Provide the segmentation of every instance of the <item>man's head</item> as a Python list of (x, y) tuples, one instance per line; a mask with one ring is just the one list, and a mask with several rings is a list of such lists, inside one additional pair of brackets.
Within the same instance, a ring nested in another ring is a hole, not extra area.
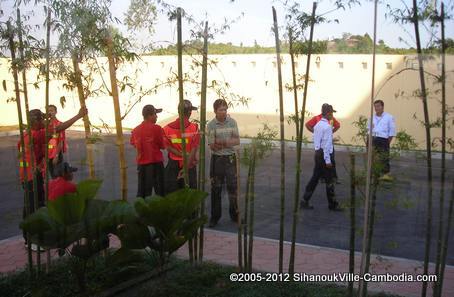
[(222, 120), (226, 118), (227, 114), (228, 105), (226, 101), (223, 99), (217, 99), (213, 104), (214, 111), (216, 115), (216, 119), (217, 118)]
[(48, 115), (52, 118), (55, 118), (57, 113), (57, 107), (54, 105), (49, 105), (48, 108), (48, 113), (47, 111)]
[(322, 116), (327, 119), (330, 120), (333, 118), (333, 113), (336, 112), (333, 108), (333, 106), (329, 104), (325, 103), (322, 106), (321, 113), (322, 111)]
[(182, 110), (184, 117), (185, 117), (189, 118), (191, 115), (193, 110), (197, 110), (197, 107), (194, 107), (190, 101), (189, 100), (185, 100), (183, 101), (183, 105), (182, 107), (180, 103), (178, 106), (178, 108), (179, 114)]
[(152, 105), (145, 105), (143, 108), (142, 113), (144, 120), (148, 120), (154, 123), (156, 123), (157, 119), (157, 113), (163, 112), (162, 111), (162, 109), (157, 109)]
[(36, 130), (42, 129), (43, 127), (43, 116), (42, 112), (38, 109), (34, 109), (29, 111), (29, 117), (31, 128), (31, 129)]
[(56, 170), (55, 169), (56, 176), (64, 178), (66, 180), (71, 181), (73, 178), (73, 172), (77, 172), (77, 168), (71, 167), (67, 162), (63, 162), (57, 165)]
[(374, 103), (374, 108), (377, 115), (381, 115), (383, 113), (384, 109), (384, 102), (381, 100), (375, 100)]

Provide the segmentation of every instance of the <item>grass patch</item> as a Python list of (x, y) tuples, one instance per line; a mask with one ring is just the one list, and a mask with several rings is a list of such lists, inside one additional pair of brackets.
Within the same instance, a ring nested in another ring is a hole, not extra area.
[(90, 260), (87, 267), (87, 273), (86, 277), (87, 283), (87, 291), (81, 295), (78, 287), (76, 277), (71, 271), (71, 259), (65, 257), (61, 259), (53, 261), (49, 274), (47, 274), (43, 271), (39, 277), (30, 282), (28, 271), (23, 270), (8, 274), (0, 274), (0, 296), (17, 297), (29, 296), (38, 297), (62, 297), (85, 296), (93, 296), (124, 281), (128, 280), (152, 270), (152, 266), (147, 261), (140, 264), (128, 265), (110, 265), (107, 259), (101, 256), (97, 256)]
[[(184, 297), (217, 296), (247, 297), (278, 296), (319, 297), (343, 297), (347, 296), (347, 288), (331, 284), (326, 284), (287, 282), (252, 282), (248, 283), (232, 282), (228, 279), (231, 272), (237, 272), (236, 268), (207, 263), (197, 267), (191, 267), (189, 263), (181, 261), (174, 264), (174, 268), (161, 277), (153, 279), (139, 288), (135, 288), (122, 294), (121, 297), (161, 297), (186, 296)], [(376, 294), (371, 294), (368, 296), (383, 297), (390, 297), (396, 295)]]

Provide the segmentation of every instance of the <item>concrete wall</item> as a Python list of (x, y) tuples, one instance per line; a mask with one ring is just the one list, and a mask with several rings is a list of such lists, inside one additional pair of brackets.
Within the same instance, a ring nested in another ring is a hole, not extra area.
[[(316, 55), (312, 57), (307, 109), (311, 114), (318, 114), (322, 103), (332, 103), (337, 111), (335, 115), (343, 127), (336, 133), (340, 143), (350, 144), (355, 143), (352, 139), (357, 131), (351, 124), (361, 115), (368, 115), (371, 89), (372, 55)], [(279, 123), (277, 72), (275, 55), (225, 55), (209, 57), (215, 63), (210, 67), (208, 75), (209, 85), (215, 80), (218, 86), (222, 86), (225, 81), (230, 85), (224, 88), (224, 93), (235, 100), (235, 94), (250, 98), (246, 106), (237, 102), (228, 112), (239, 121), (241, 135), (254, 136), (264, 122), (278, 129)], [(385, 110), (394, 115), (399, 130), (405, 130), (416, 138), (419, 146), (423, 149), (425, 136), (423, 126), (414, 118), (423, 119), (421, 99), (396, 96), (403, 93), (411, 94), (420, 87), (416, 57), (395, 55), (378, 55), (376, 61), (376, 97), (385, 101)], [(127, 76), (136, 81), (136, 90), (127, 89), (119, 95), (122, 105), (122, 114), (137, 99), (140, 92), (139, 87), (143, 90), (151, 88), (157, 84), (161, 86), (142, 98), (125, 118), (123, 124), (125, 128), (132, 128), (141, 122), (141, 108), (146, 104), (151, 104), (164, 109), (158, 121), (163, 124), (178, 116), (176, 108), (178, 99), (177, 84), (165, 84), (166, 80), (174, 78), (177, 71), (177, 61), (175, 56), (146, 56), (133, 63), (122, 64), (118, 70), (119, 78)], [(14, 97), (12, 76), (9, 70), (9, 61), (3, 58), (0, 62), (0, 80), (6, 80), (7, 91), (0, 89), (0, 125), (17, 125), (17, 114), (15, 102), (7, 103), (8, 98)], [(92, 123), (97, 126), (114, 126), (114, 116), (112, 100), (108, 95), (98, 93), (90, 96), (87, 102)], [(59, 98), (65, 95), (66, 101), (65, 107), (59, 110), (59, 119), (67, 119), (77, 112), (79, 105), (76, 92), (68, 90), (64, 87), (65, 81), (52, 79), (51, 84), (51, 102), (60, 107)], [(39, 90), (32, 86), (37, 77), (37, 69), (28, 72), (30, 107), (44, 109), (44, 83), (39, 83)], [(435, 92), (441, 86), (429, 77), (426, 82), (432, 96), (429, 100), (430, 118), (434, 119), (440, 116), (440, 94)], [(200, 101), (200, 84), (187, 82), (185, 86), (185, 96), (197, 106)], [(185, 57), (184, 62), (188, 80), (200, 81), (200, 67), (191, 67), (193, 58)], [(283, 78), (284, 84), (291, 85), (291, 75), (290, 56), (283, 55), (282, 62)], [(103, 82), (110, 86), (108, 71), (103, 71), (101, 76), (98, 71), (90, 90), (103, 89)], [(284, 88), (284, 109), (287, 116), (294, 113), (294, 104), (293, 93)], [(453, 107), (454, 76), (452, 72), (447, 77), (447, 103)], [(425, 66), (427, 71), (437, 75), (440, 73), (440, 60), (437, 58), (426, 61)], [(212, 102), (219, 97), (214, 90), (210, 88), (208, 96), (208, 118), (212, 118)], [(297, 60), (297, 71), (300, 75), (305, 73), (306, 56), (300, 56)], [(295, 136), (294, 125), (286, 125), (286, 138), (291, 139)], [(447, 71), (454, 70), (454, 56), (447, 56)], [(101, 57), (97, 62), (107, 70), (107, 60)], [(439, 136), (441, 128), (433, 129), (434, 137)], [(447, 131), (449, 136), (454, 137), (453, 127)], [(302, 100), (302, 90), (299, 90), (299, 97), (300, 107)], [(400, 75), (393, 76), (402, 70)], [(83, 69), (87, 71), (87, 64)]]

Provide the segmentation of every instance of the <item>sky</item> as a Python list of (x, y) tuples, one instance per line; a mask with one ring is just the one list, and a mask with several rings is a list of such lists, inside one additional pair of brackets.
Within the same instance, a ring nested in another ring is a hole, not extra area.
[[(253, 45), (255, 41), (259, 44), (265, 46), (274, 46), (274, 37), (271, 31), (272, 23), (272, 6), (276, 7), (279, 25), (284, 26), (286, 13), (281, 1), (275, 0), (236, 0), (232, 2), (228, 0), (167, 0), (166, 2), (173, 5), (182, 7), (185, 11), (199, 21), (208, 20), (210, 24), (222, 24), (224, 19), (235, 19), (240, 18), (225, 34), (215, 36), (214, 42), (230, 42), (234, 44)], [(362, 0), (360, 6), (334, 11), (325, 16), (331, 19), (338, 19), (340, 23), (317, 24), (314, 33), (315, 40), (331, 39), (335, 37), (341, 37), (344, 32), (363, 35), (367, 32), (372, 38), (373, 34), (373, 2)], [(402, 27), (385, 18), (386, 8), (384, 4), (379, 4), (377, 40), (383, 39), (386, 44), (392, 47), (409, 47), (406, 43), (399, 40), (402, 36), (410, 45), (414, 45), (412, 38), (413, 30), (411, 26)], [(146, 38), (164, 46), (176, 41), (176, 21), (170, 22), (165, 15), (160, 15), (155, 26), (155, 34)], [(129, 5), (129, 0), (112, 0), (111, 13), (122, 21)], [(0, 6), (4, 13), (3, 20), (13, 12), (12, 7), (15, 0), (0, 0)], [(317, 14), (325, 13), (333, 9), (332, 0), (321, 0), (318, 5)], [(44, 17), (41, 9), (33, 8), (34, 16), (31, 17), (30, 22), (35, 24), (42, 23)], [(454, 21), (446, 21), (446, 37), (454, 38)], [(311, 13), (312, 1), (298, 1), (307, 13)], [(394, 5), (399, 5), (403, 2), (409, 2), (409, 0), (387, 0)], [(183, 29), (184, 39), (189, 38), (188, 25)], [(429, 35), (422, 28), (423, 40), (427, 41)], [(120, 24), (120, 30), (126, 32), (126, 27)], [(44, 32), (37, 32), (38, 36)]]

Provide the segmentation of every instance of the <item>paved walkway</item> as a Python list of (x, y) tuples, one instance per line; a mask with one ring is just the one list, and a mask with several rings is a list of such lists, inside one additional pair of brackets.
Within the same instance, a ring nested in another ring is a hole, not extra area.
[[(302, 244), (296, 244), (296, 251), (295, 272), (311, 274), (322, 274), (343, 273), (348, 271), (349, 251)], [(205, 229), (205, 238), (204, 259), (226, 265), (237, 265), (237, 234)], [(6, 273), (25, 268), (27, 261), (27, 256), (22, 237), (18, 236), (0, 241), (0, 273)], [(406, 259), (373, 255), (371, 259), (371, 274), (398, 274), (405, 273), (413, 275), (422, 274), (422, 262)], [(267, 272), (278, 272), (278, 241), (256, 237), (254, 243), (253, 266), (255, 270)], [(420, 296), (421, 283), (415, 282), (408, 282), (402, 283), (392, 282), (382, 283), (369, 283), (368, 287), (371, 291), (391, 293), (403, 296)], [(444, 292), (443, 297), (454, 297), (454, 266), (447, 266), (445, 271)], [(284, 267), (288, 267), (288, 257), (290, 253), (290, 243), (286, 242), (284, 248)], [(355, 260), (355, 271), (359, 271), (361, 257), (360, 253), (356, 253)], [(176, 254), (186, 259), (188, 254), (187, 248), (183, 247)], [(120, 246), (117, 238), (111, 238), (111, 247)], [(57, 258), (56, 251), (52, 251), (52, 257)], [(432, 264), (430, 268), (432, 272), (434, 268)], [(433, 291), (429, 290), (429, 297)], [(42, 254), (43, 260), (46, 254)]]

